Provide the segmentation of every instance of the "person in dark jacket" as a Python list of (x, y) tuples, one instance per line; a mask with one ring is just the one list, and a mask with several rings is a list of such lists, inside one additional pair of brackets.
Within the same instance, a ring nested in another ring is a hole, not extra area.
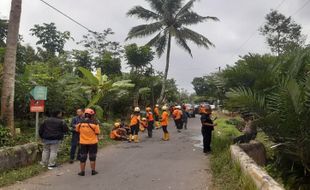
[[(76, 112), (77, 116), (72, 119), (71, 124), (72, 139), (71, 140), (70, 158), (70, 162), (71, 164), (73, 163), (75, 159), (76, 153), (77, 151), (77, 160), (79, 160), (80, 150), (78, 146), (79, 146), (79, 133), (76, 132), (76, 125), (80, 123), (83, 119), (83, 117), (84, 113), (82, 109), (78, 109)], [(78, 151), (75, 150), (78, 149)]]
[(189, 114), (186, 109), (186, 107), (184, 104), (182, 107), (182, 119), (183, 125), (185, 130), (187, 130), (187, 126), (189, 115)]
[(217, 126), (217, 124), (214, 124), (212, 119), (211, 118), (212, 110), (210, 106), (208, 105), (203, 105), (201, 108), (200, 115), (201, 113), (201, 122), (202, 126), (201, 130), (203, 138), (203, 152), (206, 153), (210, 153), (211, 151), (211, 147), (212, 131), (213, 131), (215, 126)]
[(41, 137), (43, 144), (43, 148), (41, 164), (43, 167), (48, 166), (48, 169), (53, 169), (58, 166), (56, 166), (56, 162), (58, 149), (60, 142), (63, 138), (64, 134), (68, 132), (68, 128), (65, 122), (61, 119), (62, 115), (62, 111), (54, 111), (51, 116), (43, 122), (39, 129), (39, 136)]

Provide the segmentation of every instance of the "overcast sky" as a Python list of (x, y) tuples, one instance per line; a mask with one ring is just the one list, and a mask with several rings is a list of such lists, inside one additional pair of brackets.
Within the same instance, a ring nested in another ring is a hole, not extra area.
[[(279, 7), (278, 10), (288, 16), (292, 15), (295, 21), (303, 26), (303, 33), (310, 36), (310, 0), (199, 0), (195, 5), (195, 11), (204, 16), (216, 16), (222, 21), (216, 22), (203, 23), (191, 28), (207, 37), (217, 46), (209, 50), (199, 48), (192, 44), (193, 58), (173, 43), (172, 49), (171, 64), (169, 75), (170, 78), (175, 78), (179, 87), (193, 92), (191, 82), (195, 76), (202, 76), (215, 71), (220, 67), (224, 68), (227, 65), (231, 65), (237, 60), (239, 55), (243, 55), (249, 52), (258, 53), (262, 53), (269, 52), (263, 37), (259, 35), (258, 28), (263, 25), (265, 15), (272, 9)], [(129, 42), (123, 42), (129, 30), (132, 26), (143, 23), (135, 18), (130, 18), (126, 17), (126, 12), (135, 5), (140, 5), (148, 7), (144, 0), (45, 0), (63, 11), (88, 27), (95, 31), (102, 31), (108, 27), (112, 28), (115, 34), (111, 39), (118, 41), (124, 44), (134, 42), (142, 45), (148, 40), (133, 40)], [(20, 33), (24, 38), (25, 43), (34, 44), (36, 40), (29, 33), (29, 29), (35, 24), (55, 22), (59, 30), (63, 31), (68, 30), (78, 42), (82, 35), (88, 33), (84, 29), (78, 26), (50, 8), (38, 0), (23, 0), (23, 6)], [(4, 18), (8, 18), (11, 0), (0, 0), (0, 17)], [(156, 58), (153, 65), (158, 71), (163, 71), (165, 63), (163, 58), (160, 59)], [(67, 45), (67, 49), (77, 48), (75, 43), (72, 42)]]

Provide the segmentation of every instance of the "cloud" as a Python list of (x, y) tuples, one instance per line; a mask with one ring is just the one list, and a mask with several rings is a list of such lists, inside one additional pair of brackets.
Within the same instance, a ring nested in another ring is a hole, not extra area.
[[(192, 58), (183, 50), (173, 44), (169, 77), (176, 78), (178, 86), (193, 92), (191, 82), (194, 77), (204, 75), (215, 71), (220, 67), (224, 67), (228, 64), (232, 64), (237, 60), (239, 55), (243, 55), (249, 52), (255, 52), (262, 53), (269, 52), (269, 48), (266, 46), (264, 38), (259, 35), (258, 28), (263, 24), (265, 15), (272, 9), (276, 8), (283, 1), (279, 11), (288, 16), (293, 14), (303, 6), (307, 0), (277, 0), (272, 1), (268, 0), (257, 0), (253, 1), (245, 0), (199, 0), (195, 6), (195, 11), (203, 15), (216, 16), (222, 21), (216, 22), (203, 23), (192, 27), (192, 29), (208, 37), (217, 47), (208, 50), (199, 48), (190, 43), (194, 57)], [(96, 31), (101, 31), (109, 27), (116, 33), (112, 38), (123, 43), (129, 30), (133, 26), (143, 23), (135, 18), (130, 18), (126, 17), (126, 12), (135, 5), (140, 5), (148, 7), (147, 3), (143, 0), (107, 0), (103, 1), (97, 0), (52, 0), (46, 0), (88, 27)], [(24, 36), (25, 43), (35, 44), (36, 39), (29, 35), (29, 29), (35, 24), (55, 22), (59, 30), (63, 31), (67, 30), (71, 32), (74, 37), (77, 41), (88, 32), (62, 16), (48, 7), (38, 0), (33, 0), (29, 1), (23, 1), (23, 8), (20, 33)], [(310, 3), (301, 10), (295, 14), (293, 18), (297, 23), (302, 24), (304, 33), (310, 35), (310, 29), (309, 23), (310, 13)], [(10, 6), (10, 0), (1, 0), (0, 11), (0, 16), (8, 17)], [(154, 67), (158, 70), (163, 71), (165, 64), (165, 57), (154, 60)], [(147, 39), (140, 39), (129, 42), (137, 42), (141, 44), (147, 43)], [(76, 48), (75, 42), (70, 42), (66, 47), (69, 49)]]

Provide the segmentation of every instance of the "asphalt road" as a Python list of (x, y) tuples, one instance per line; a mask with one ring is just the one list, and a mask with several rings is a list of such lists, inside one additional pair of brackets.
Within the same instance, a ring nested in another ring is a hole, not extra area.
[(141, 142), (136, 144), (125, 142), (109, 146), (99, 151), (97, 161), (97, 169), (100, 173), (95, 176), (91, 176), (89, 166), (85, 177), (78, 176), (79, 167), (79, 163), (70, 164), (66, 164), (52, 171), (46, 172), (40, 175), (14, 185), (2, 189), (15, 190), (94, 190), (100, 189), (107, 190), (203, 190), (210, 189), (211, 185), (211, 177), (209, 163), (209, 158), (203, 154), (201, 148), (199, 148), (200, 126), (199, 118), (189, 120), (188, 130), (177, 133), (171, 122), (169, 128), (171, 139), (167, 142), (161, 141), (162, 130), (154, 130), (154, 137), (150, 140), (145, 133), (140, 134)]

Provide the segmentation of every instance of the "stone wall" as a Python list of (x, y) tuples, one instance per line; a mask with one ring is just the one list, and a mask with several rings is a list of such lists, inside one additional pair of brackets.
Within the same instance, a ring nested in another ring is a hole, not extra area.
[(269, 176), (267, 172), (257, 165), (254, 160), (247, 155), (238, 145), (231, 145), (230, 149), (232, 158), (235, 161), (239, 164), (244, 174), (252, 179), (256, 186), (259, 190), (284, 190), (284, 188), (279, 184), (270, 176)]
[(247, 155), (253, 159), (259, 166), (265, 166), (266, 164), (266, 150), (264, 145), (260, 142), (253, 140), (249, 143), (245, 143), (239, 144), (239, 147), (244, 150), (243, 151), (247, 153)]
[(35, 143), (31, 143), (27, 144), (13, 147), (3, 148), (0, 149), (0, 172), (7, 170), (25, 166), (32, 164), (37, 161), (39, 156), (40, 152), (39, 144)]

